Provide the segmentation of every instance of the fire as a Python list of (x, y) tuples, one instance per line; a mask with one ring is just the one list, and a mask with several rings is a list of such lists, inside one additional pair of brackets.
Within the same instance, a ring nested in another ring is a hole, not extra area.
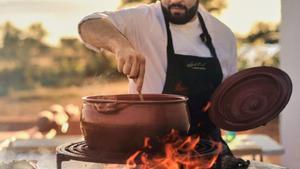
[(147, 169), (203, 169), (207, 169), (212, 167), (222, 149), (222, 144), (211, 141), (209, 143), (210, 147), (208, 147), (203, 153), (199, 152), (198, 147), (201, 142), (200, 137), (193, 136), (185, 137), (181, 137), (177, 131), (172, 130), (170, 134), (162, 138), (157, 141), (145, 138), (145, 143), (144, 147), (140, 150), (134, 153), (127, 161), (127, 167), (130, 169), (136, 168)]
[(207, 111), (211, 108), (212, 104), (211, 102), (208, 102), (204, 108), (201, 110), (204, 112), (209, 112)]
[(128, 168), (136, 168), (137, 166), (136, 161), (135, 163), (135, 159), (139, 156), (138, 155), (142, 153), (141, 151), (138, 151), (132, 155), (127, 161), (126, 163)]

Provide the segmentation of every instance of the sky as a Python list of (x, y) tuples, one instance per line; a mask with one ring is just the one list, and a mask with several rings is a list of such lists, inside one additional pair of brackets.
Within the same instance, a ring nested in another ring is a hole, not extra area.
[[(26, 29), (31, 23), (41, 22), (46, 29), (47, 27), (48, 33), (47, 42), (54, 45), (59, 41), (60, 37), (78, 37), (77, 29), (77, 25), (81, 18), (96, 11), (115, 10), (118, 6), (120, 0), (0, 0), (0, 25), (7, 21), (11, 21), (13, 24), (22, 29)], [(228, 6), (218, 18), (236, 33), (241, 34), (246, 34), (251, 29), (252, 25), (259, 21), (270, 22), (280, 22), (281, 15), (280, 10), (280, 0), (228, 0)]]
[(223, 11), (222, 15), (218, 17), (219, 19), (227, 25), (235, 32), (240, 34), (244, 34), (250, 31), (251, 27), (256, 23), (259, 21), (267, 22), (278, 23), (281, 21), (281, 1), (279, 0), (228, 0), (228, 4), (227, 8)]

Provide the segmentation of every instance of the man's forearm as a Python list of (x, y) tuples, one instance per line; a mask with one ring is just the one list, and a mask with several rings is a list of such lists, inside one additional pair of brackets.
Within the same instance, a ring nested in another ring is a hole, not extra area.
[(143, 84), (145, 71), (145, 58), (140, 53), (135, 50), (131, 44), (124, 35), (120, 32), (118, 30), (109, 20), (105, 19), (91, 19), (83, 22), (79, 27), (79, 29), (82, 39), (87, 43), (98, 49), (103, 48), (108, 50), (115, 54), (117, 62), (118, 71), (126, 75), (126, 76), (135, 80), (138, 92), (141, 92)]
[(115, 27), (110, 21), (104, 18), (102, 19), (92, 19), (85, 21), (79, 26), (79, 30), (82, 38), (85, 42), (97, 48), (98, 49), (103, 48), (112, 52), (115, 53), (123, 47), (132, 47), (130, 43)]

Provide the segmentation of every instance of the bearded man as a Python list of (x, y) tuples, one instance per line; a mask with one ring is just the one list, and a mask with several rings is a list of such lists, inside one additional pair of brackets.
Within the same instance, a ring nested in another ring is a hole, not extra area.
[(129, 78), (129, 93), (153, 93), (176, 94), (183, 95), (189, 98), (188, 102), (188, 106), (190, 113), (190, 126), (189, 135), (199, 135), (203, 138), (211, 139), (221, 142), (225, 145), (222, 155), (233, 155), (221, 137), (220, 129), (215, 126), (210, 120), (206, 108), (213, 93), (220, 83), (229, 76), (236, 72), (236, 41), (234, 36), (230, 29), (218, 20), (203, 8), (198, 0), (160, 0), (155, 3), (111, 12), (98, 12), (85, 17), (79, 24), (79, 32), (83, 41), (88, 47), (97, 51), (102, 48), (110, 51), (115, 54), (119, 72), (121, 72)]

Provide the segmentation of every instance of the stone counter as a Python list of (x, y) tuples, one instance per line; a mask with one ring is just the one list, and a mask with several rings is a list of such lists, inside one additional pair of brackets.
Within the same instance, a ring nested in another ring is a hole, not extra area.
[(283, 167), (275, 165), (264, 163), (256, 161), (251, 161), (251, 164), (248, 169), (288, 169), (285, 167)]

